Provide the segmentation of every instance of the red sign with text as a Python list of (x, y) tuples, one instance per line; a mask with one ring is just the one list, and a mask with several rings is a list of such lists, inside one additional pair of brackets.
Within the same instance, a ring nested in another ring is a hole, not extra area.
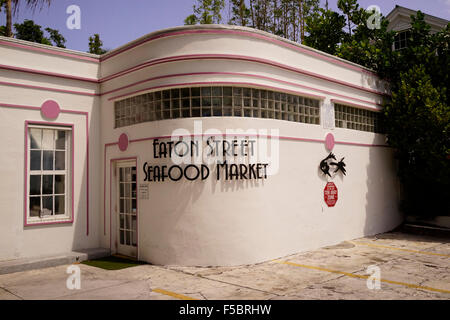
[(328, 207), (334, 207), (338, 199), (338, 190), (336, 186), (333, 182), (329, 182), (325, 187), (324, 192), (324, 199)]

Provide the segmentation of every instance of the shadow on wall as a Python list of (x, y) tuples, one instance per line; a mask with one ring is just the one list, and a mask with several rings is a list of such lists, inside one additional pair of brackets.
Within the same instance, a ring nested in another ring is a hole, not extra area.
[(398, 164), (394, 157), (394, 150), (389, 147), (371, 147), (369, 150), (369, 163), (367, 166), (367, 179), (366, 184), (367, 188), (365, 213), (366, 217), (364, 229), (364, 235), (370, 236), (389, 231), (394, 229), (403, 222), (404, 218), (400, 210), (400, 194), (401, 188), (397, 173), (397, 168)]

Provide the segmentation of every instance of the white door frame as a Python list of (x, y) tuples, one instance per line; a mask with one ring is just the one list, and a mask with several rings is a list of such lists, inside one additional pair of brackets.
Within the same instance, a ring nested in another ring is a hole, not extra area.
[(114, 242), (114, 248), (112, 248), (114, 253), (135, 258), (138, 258), (138, 199), (137, 158), (128, 158), (126, 159), (119, 159), (111, 161), (114, 176), (112, 189), (113, 217), (114, 222), (112, 232)]

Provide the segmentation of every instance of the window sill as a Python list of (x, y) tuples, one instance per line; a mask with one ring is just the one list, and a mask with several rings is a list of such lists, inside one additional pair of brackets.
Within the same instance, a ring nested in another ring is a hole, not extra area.
[(66, 216), (61, 216), (63, 217), (59, 217), (39, 218), (28, 218), (25, 224), (25, 227), (30, 226), (44, 225), (59, 224), (72, 224), (74, 220), (70, 217)]

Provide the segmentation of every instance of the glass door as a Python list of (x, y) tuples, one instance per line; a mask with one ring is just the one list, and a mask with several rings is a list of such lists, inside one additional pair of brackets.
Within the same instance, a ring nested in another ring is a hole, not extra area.
[(118, 202), (116, 207), (117, 217), (117, 253), (133, 257), (137, 257), (137, 196), (136, 163), (125, 162), (127, 163), (117, 163), (117, 188), (118, 194), (117, 198)]

